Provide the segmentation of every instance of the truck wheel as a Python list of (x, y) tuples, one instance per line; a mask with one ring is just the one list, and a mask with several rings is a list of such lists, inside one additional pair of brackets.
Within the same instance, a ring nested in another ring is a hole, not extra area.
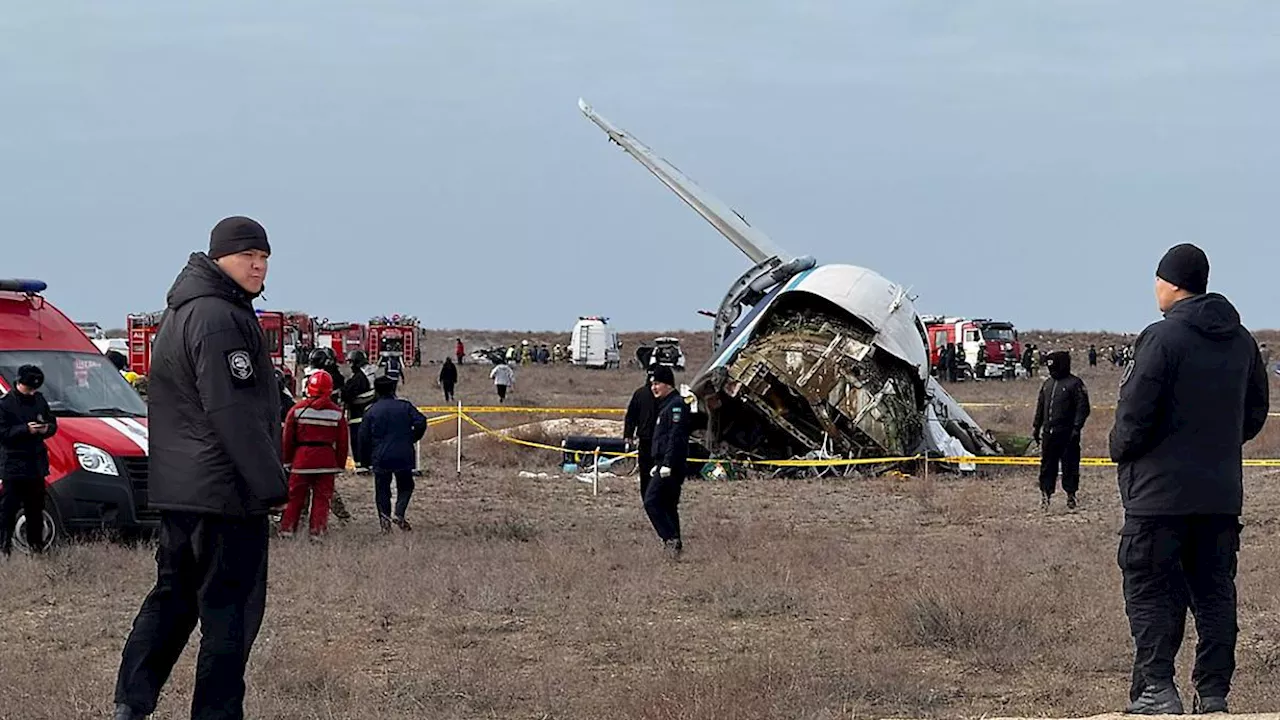
[[(43, 535), (44, 539), (42, 549), (47, 550), (63, 539), (65, 532), (52, 497), (46, 494), (42, 522), (44, 529)], [(18, 518), (14, 532), (13, 543), (23, 554), (30, 554), (30, 548), (27, 541), (26, 530), (27, 517), (24, 511)]]

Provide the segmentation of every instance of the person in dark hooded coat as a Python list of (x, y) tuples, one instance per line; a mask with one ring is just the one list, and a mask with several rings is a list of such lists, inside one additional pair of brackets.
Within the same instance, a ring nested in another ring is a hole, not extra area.
[(444, 393), (444, 398), (446, 402), (450, 402), (454, 401), (454, 389), (458, 381), (458, 375), (457, 366), (453, 363), (451, 358), (446, 358), (439, 374), (438, 382)]
[(1195, 687), (1195, 710), (1201, 713), (1226, 712), (1238, 634), (1235, 580), (1241, 529), (1243, 444), (1261, 433), (1269, 412), (1269, 386), (1259, 348), (1230, 302), (1220, 294), (1207, 292), (1209, 263), (1202, 249), (1185, 243), (1171, 248), (1157, 265), (1155, 294), (1164, 319), (1147, 327), (1135, 342), (1133, 360), (1124, 369), (1110, 442), (1111, 459), (1118, 463), (1118, 483), (1125, 514), (1117, 557), (1122, 572), (1125, 606), (1136, 648), (1128, 712), (1139, 714), (1181, 714), (1184, 708), (1174, 680), (1176, 655), (1183, 636), (1188, 608), (1194, 614), (1198, 639), (1192, 676)]
[(263, 619), (267, 592), (269, 513), (287, 501), (286, 475), (281, 460), (280, 387), (252, 302), (263, 291), (270, 249), (264, 228), (247, 217), (229, 217), (212, 230), (208, 253), (193, 253), (168, 293), (167, 307), (153, 345), (150, 381), (150, 507), (161, 511), (156, 584), (143, 603), (124, 648), (115, 692), (115, 720), (141, 720), (154, 712), (159, 694), (198, 622), (202, 630), (191, 707), (194, 718), (243, 718), (246, 665)]
[(1070, 352), (1056, 351), (1048, 354), (1045, 361), (1050, 373), (1039, 392), (1033, 428), (1033, 440), (1042, 444), (1040, 472), (1041, 508), (1047, 510), (1057, 486), (1059, 467), (1061, 467), (1062, 487), (1067, 496), (1067, 509), (1076, 509), (1080, 475), (1081, 434), (1091, 410), (1087, 388), (1081, 379), (1071, 373)]

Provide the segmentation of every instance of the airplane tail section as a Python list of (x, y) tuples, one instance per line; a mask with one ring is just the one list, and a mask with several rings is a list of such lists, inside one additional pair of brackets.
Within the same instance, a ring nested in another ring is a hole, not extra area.
[(778, 248), (768, 236), (753, 227), (732, 208), (717, 198), (707, 193), (676, 167), (659, 156), (642, 143), (597, 113), (581, 98), (578, 106), (585, 116), (598, 126), (616, 143), (643, 165), (736, 246), (755, 264), (774, 258), (785, 263), (795, 258)]

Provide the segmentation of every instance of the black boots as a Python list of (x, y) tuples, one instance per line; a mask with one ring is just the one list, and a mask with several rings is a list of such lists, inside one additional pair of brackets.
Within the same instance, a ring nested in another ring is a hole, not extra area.
[(1077, 507), (1077, 501), (1076, 497), (1074, 493), (1067, 494), (1067, 499), (1066, 506), (1068, 510), (1075, 510)]
[(1196, 714), (1229, 713), (1227, 702), (1225, 697), (1216, 697), (1212, 696), (1204, 697), (1197, 695), (1193, 704), (1193, 709)]
[(1163, 686), (1149, 685), (1144, 689), (1139, 698), (1131, 702), (1124, 712), (1127, 714), (1152, 715), (1183, 714), (1184, 708), (1176, 686), (1170, 684)]
[(664, 541), (664, 549), (667, 557), (671, 560), (678, 560), (682, 554), (683, 547), (681, 539), (678, 538)]
[(125, 704), (117, 704), (113, 716), (113, 720), (147, 720), (147, 716), (137, 711)]

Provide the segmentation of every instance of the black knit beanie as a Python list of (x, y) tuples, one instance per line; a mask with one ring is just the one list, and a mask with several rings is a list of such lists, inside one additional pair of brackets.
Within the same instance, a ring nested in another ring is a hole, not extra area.
[(1156, 273), (1158, 277), (1175, 286), (1194, 294), (1206, 293), (1209, 274), (1209, 262), (1204, 252), (1194, 244), (1179, 244), (1169, 249), (1161, 260)]
[(270, 254), (271, 250), (265, 229), (257, 222), (249, 218), (241, 216), (232, 216), (222, 220), (213, 229), (210, 236), (209, 257), (215, 260), (219, 258), (248, 250), (260, 250)]
[(668, 366), (660, 365), (653, 368), (652, 373), (652, 382), (660, 382), (675, 387), (675, 380), (673, 370)]
[(43, 385), (45, 377), (43, 371), (38, 366), (30, 365), (23, 365), (18, 369), (17, 378), (17, 382), (33, 390), (37, 390)]

